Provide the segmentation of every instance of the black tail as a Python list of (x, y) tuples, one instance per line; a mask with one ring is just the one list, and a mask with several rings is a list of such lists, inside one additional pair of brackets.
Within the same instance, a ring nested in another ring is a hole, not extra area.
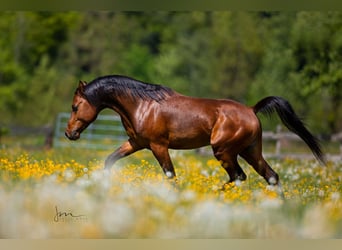
[(311, 150), (315, 156), (321, 163), (325, 164), (325, 158), (317, 139), (308, 131), (300, 119), (295, 113), (292, 107), (288, 101), (280, 97), (271, 96), (263, 99), (256, 104), (253, 108), (255, 113), (261, 112), (265, 114), (270, 115), (275, 111), (277, 112), (281, 120), (288, 129), (298, 135), (302, 139), (304, 140)]

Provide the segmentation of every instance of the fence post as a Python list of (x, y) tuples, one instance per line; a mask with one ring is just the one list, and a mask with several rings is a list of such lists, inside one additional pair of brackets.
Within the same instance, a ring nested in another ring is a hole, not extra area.
[(339, 153), (342, 158), (342, 132), (338, 132), (340, 133), (334, 134), (331, 136), (331, 141), (335, 141), (339, 143), (339, 151), (340, 151)]
[(53, 145), (53, 129), (54, 128), (50, 127), (48, 128), (47, 129), (47, 133), (46, 131), (45, 137), (44, 148), (47, 149), (51, 149)]

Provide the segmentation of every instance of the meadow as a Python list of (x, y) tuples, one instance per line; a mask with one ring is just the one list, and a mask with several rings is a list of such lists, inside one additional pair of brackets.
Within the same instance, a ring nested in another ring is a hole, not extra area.
[(340, 161), (329, 162), (327, 166), (322, 166), (315, 160), (296, 159), (287, 158), (283, 160), (267, 159), (272, 167), (279, 173), (284, 191), (284, 199), (271, 187), (249, 166), (241, 159), (241, 164), (248, 177), (245, 182), (226, 185), (228, 177), (214, 157), (199, 155), (193, 151), (171, 151), (177, 177), (176, 181), (167, 180), (149, 151), (142, 151), (120, 161), (109, 171), (103, 171), (103, 160), (109, 151), (95, 151), (78, 149), (26, 150), (19, 147), (4, 147), (0, 152), (0, 238), (174, 238), (235, 238), (292, 239), (342, 238), (342, 165)]

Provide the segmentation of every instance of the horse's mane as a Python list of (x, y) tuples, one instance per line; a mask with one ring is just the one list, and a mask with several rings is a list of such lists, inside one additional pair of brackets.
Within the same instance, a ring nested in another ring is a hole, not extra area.
[(147, 83), (140, 81), (134, 79), (129, 77), (117, 75), (110, 75), (106, 76), (99, 77), (87, 84), (84, 90), (84, 93), (88, 100), (90, 102), (94, 104), (100, 100), (108, 100), (109, 97), (113, 98), (118, 97), (125, 97), (135, 99), (139, 98), (145, 100), (153, 100), (159, 102), (170, 96), (174, 94), (173, 90), (167, 87), (160, 85)]

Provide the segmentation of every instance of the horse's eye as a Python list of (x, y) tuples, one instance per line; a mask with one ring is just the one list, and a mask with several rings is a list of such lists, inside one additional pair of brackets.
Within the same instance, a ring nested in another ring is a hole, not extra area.
[(73, 105), (72, 106), (72, 110), (73, 112), (77, 112), (78, 108), (77, 106)]

